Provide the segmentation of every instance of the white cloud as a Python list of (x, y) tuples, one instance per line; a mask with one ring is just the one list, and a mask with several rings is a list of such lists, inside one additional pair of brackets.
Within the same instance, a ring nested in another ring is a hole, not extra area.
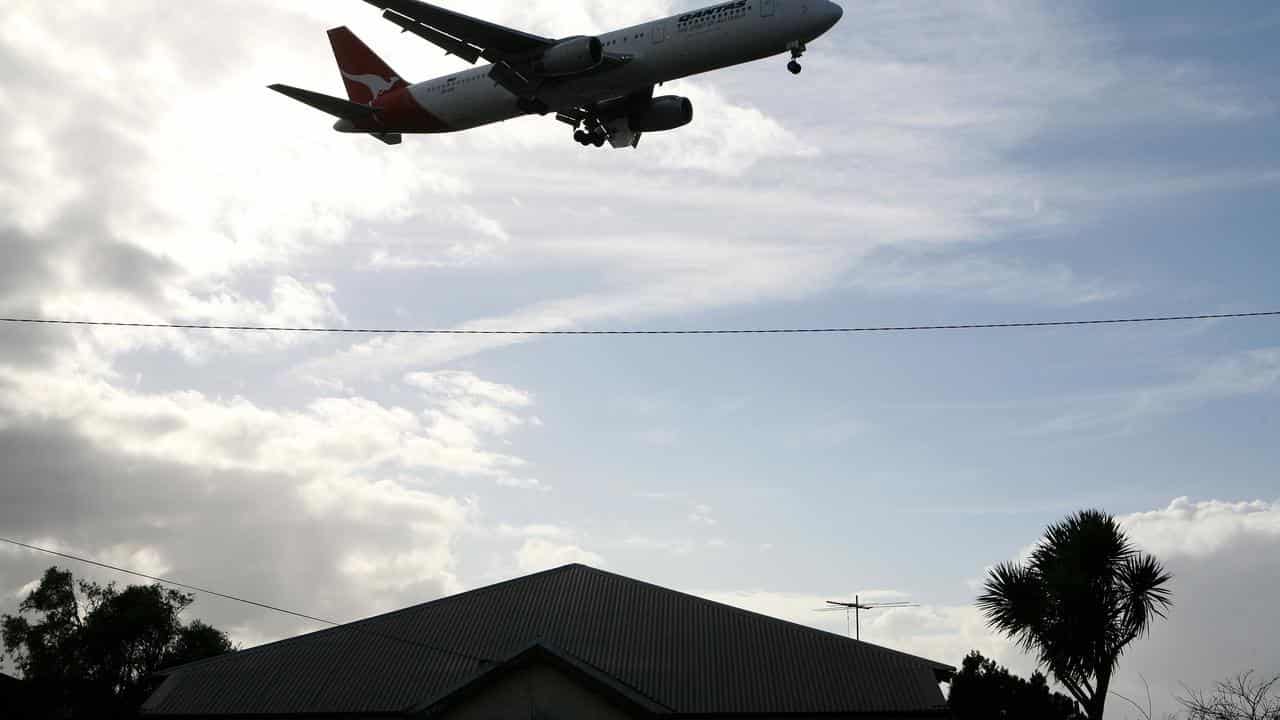
[(911, 258), (900, 256), (886, 259), (870, 258), (850, 272), (850, 282), (854, 287), (882, 293), (939, 294), (964, 294), (1003, 303), (1022, 303), (1031, 302), (1068, 306), (1080, 305), (1116, 299), (1123, 294), (1122, 290), (1108, 286), (1099, 280), (1082, 278), (1070, 268), (1064, 265), (1032, 266), (1018, 262), (1006, 263), (979, 256), (964, 256), (936, 259), (927, 257)]
[(567, 529), (559, 526), (546, 524), (534, 524), (522, 526), (514, 526), (507, 524), (500, 524), (496, 531), (499, 537), (508, 538), (537, 538), (565, 540), (572, 537), (574, 533)]
[(597, 554), (583, 549), (576, 545), (559, 543), (542, 537), (531, 537), (526, 540), (516, 552), (516, 564), (522, 572), (530, 573), (553, 568), (573, 563), (579, 563), (602, 568), (605, 564), (603, 558)]
[(509, 488), (542, 492), (552, 492), (554, 488), (544, 483), (540, 480), (536, 478), (531, 478), (511, 477), (506, 476), (497, 478), (496, 482), (499, 486)]
[(644, 536), (636, 535), (625, 538), (621, 543), (623, 547), (634, 550), (641, 550), (651, 552), (661, 552), (681, 556), (690, 554), (696, 548), (696, 543), (690, 539), (672, 538), (666, 538), (662, 539)]
[[(969, 606), (926, 606), (918, 608), (886, 609), (862, 613), (861, 624), (863, 641), (957, 666), (966, 654), (975, 649), (1011, 667), (1030, 668), (1028, 662), (1007, 642), (990, 633), (976, 608)], [(696, 593), (708, 599), (845, 636), (851, 630), (843, 612), (817, 612), (828, 607), (826, 600), (857, 596), (863, 599), (900, 599), (904, 593), (890, 591), (854, 593), (811, 594), (768, 591), (704, 592)]]
[[(303, 411), (267, 409), (242, 398), (222, 399), (191, 391), (149, 395), (126, 390), (87, 374), (9, 370), (0, 367), (0, 409), (12, 417), (69, 421), (98, 445), (157, 459), (176, 461), (193, 467), (231, 469), (327, 478), (371, 470), (388, 463), (406, 469), (427, 469), (450, 473), (501, 477), (525, 464), (522, 459), (484, 448), (487, 439), (504, 435), (523, 422), (509, 407), (523, 407), (532, 401), (517, 389), (486, 382), (467, 373), (446, 374), (434, 380), (427, 409), (421, 414), (357, 397), (316, 399)], [(413, 381), (421, 388), (426, 381), (421, 375)]]
[(1150, 682), (1157, 715), (1176, 709), (1172, 698), (1187, 688), (1208, 688), (1222, 678), (1248, 670), (1280, 667), (1280, 627), (1272, 621), (1276, 599), (1280, 594), (1280, 503), (1265, 500), (1241, 502), (1178, 498), (1162, 509), (1125, 515), (1121, 519), (1127, 532), (1142, 549), (1154, 553), (1172, 573), (1173, 606), (1166, 621), (1157, 623), (1150, 637), (1138, 642), (1122, 663), (1116, 690), (1130, 697), (1145, 697), (1140, 673)]
[(710, 506), (703, 504), (697, 504), (692, 510), (688, 516), (688, 520), (695, 524), (711, 527), (717, 524), (713, 514), (713, 510)]
[(1030, 435), (1044, 435), (1060, 433), (1127, 433), (1146, 428), (1156, 419), (1215, 401), (1274, 393), (1280, 386), (1280, 348), (1262, 348), (1227, 355), (1205, 362), (1176, 369), (1179, 377), (1166, 383), (1100, 395), (1089, 396), (1068, 402), (1069, 409), (1022, 431)]
[(1199, 559), (1210, 557), (1236, 544), (1250, 539), (1280, 545), (1280, 502), (1257, 501), (1247, 502), (1227, 502), (1214, 500), (1194, 502), (1182, 496), (1163, 509), (1124, 516), (1122, 522), (1128, 535), (1145, 550), (1163, 558), (1182, 556)]
[(642, 145), (662, 168), (672, 170), (700, 170), (724, 176), (737, 176), (756, 164), (770, 159), (797, 158), (813, 159), (821, 153), (816, 147), (805, 143), (775, 119), (756, 108), (734, 105), (712, 86), (699, 82), (682, 81), (663, 90), (689, 97), (695, 107), (695, 123), (669, 135), (642, 140)]

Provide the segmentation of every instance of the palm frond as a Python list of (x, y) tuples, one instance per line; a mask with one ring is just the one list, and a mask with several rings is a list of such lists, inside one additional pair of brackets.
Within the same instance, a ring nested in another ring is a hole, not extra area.
[(1008, 561), (996, 566), (990, 571), (984, 586), (985, 593), (977, 599), (977, 604), (992, 628), (1009, 636), (1030, 652), (1037, 650), (1043, 627), (1041, 622), (1046, 615), (1046, 604), (1041, 578), (1031, 569)]
[[(1149, 631), (1151, 623), (1157, 618), (1165, 618), (1167, 611), (1172, 605), (1172, 595), (1169, 586), (1173, 577), (1153, 556), (1142, 554), (1130, 558), (1121, 569), (1119, 586), (1121, 591), (1119, 604), (1122, 611), (1120, 624), (1125, 638), (1134, 639), (1141, 637)], [(1118, 651), (1123, 652), (1123, 647), (1119, 647)]]

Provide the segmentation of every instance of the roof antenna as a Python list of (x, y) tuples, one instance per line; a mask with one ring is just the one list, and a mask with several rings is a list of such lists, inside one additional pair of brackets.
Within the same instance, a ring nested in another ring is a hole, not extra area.
[(854, 603), (831, 601), (826, 601), (829, 607), (815, 609), (819, 612), (834, 612), (845, 611), (848, 628), (847, 633), (856, 639), (860, 641), (860, 612), (865, 610), (906, 608), (911, 607), (920, 607), (919, 604), (909, 602), (861, 603), (859, 596), (855, 595)]

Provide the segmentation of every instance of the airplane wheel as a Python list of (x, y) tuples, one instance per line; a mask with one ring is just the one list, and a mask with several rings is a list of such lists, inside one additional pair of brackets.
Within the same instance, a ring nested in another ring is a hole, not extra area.
[(603, 148), (606, 142), (606, 138), (602, 136), (598, 136), (594, 139), (593, 143), (596, 148)]
[(799, 62), (793, 60), (787, 66), (789, 71), (794, 75), (798, 75), (801, 73), (803, 68)]
[(586, 145), (590, 142), (590, 138), (589, 134), (580, 130), (574, 133), (574, 140), (581, 144)]

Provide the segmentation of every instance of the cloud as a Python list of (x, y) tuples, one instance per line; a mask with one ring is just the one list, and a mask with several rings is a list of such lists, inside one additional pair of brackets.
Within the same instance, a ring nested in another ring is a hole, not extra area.
[(1194, 501), (1182, 496), (1163, 509), (1124, 516), (1122, 521), (1126, 531), (1132, 539), (1146, 550), (1160, 557), (1184, 557), (1201, 559), (1215, 555), (1236, 544), (1254, 541), (1280, 544), (1280, 502), (1254, 501), (1250, 502)]
[[(140, 453), (108, 443), (87, 442), (72, 421), (56, 417), (8, 419), (0, 434), (0, 452), (7, 459), (0, 471), (0, 522), (7, 534), (42, 545), (307, 613), (344, 620), (427, 600), (457, 590), (455, 541), (474, 519), (471, 502), (412, 487), (417, 481), (370, 478), (332, 468), (322, 475), (227, 462), (214, 463), (182, 453)], [(236, 603), (201, 596), (191, 614), (220, 626), (244, 628), (240, 643), (256, 637), (279, 637), (315, 627)], [(8, 558), (0, 573), (0, 588), (15, 592), (49, 566), (64, 561), (24, 552)], [(136, 582), (140, 580), (71, 564), (77, 575), (105, 581)]]
[(1061, 433), (1128, 433), (1147, 428), (1158, 418), (1216, 401), (1274, 393), (1280, 386), (1280, 348), (1261, 348), (1226, 355), (1197, 364), (1188, 364), (1175, 370), (1180, 377), (1162, 384), (1068, 401), (1072, 408), (1038, 424), (1032, 424), (1024, 432), (1031, 435), (1043, 435)]
[(633, 550), (640, 550), (648, 552), (660, 552), (680, 556), (688, 555), (693, 552), (697, 545), (694, 541), (688, 539), (670, 538), (661, 539), (637, 535), (625, 537), (621, 543), (622, 547)]
[(507, 408), (532, 402), (514, 388), (488, 383), (467, 373), (413, 377), (411, 382), (421, 388), (431, 376), (428, 397), (435, 397), (421, 414), (357, 397), (316, 399), (302, 411), (266, 409), (243, 398), (217, 399), (192, 391), (148, 395), (121, 389), (100, 378), (81, 374), (0, 369), (0, 408), (8, 417), (37, 421), (61, 420), (72, 424), (85, 439), (135, 455), (175, 461), (198, 467), (323, 477), (371, 471), (387, 465), (409, 470), (432, 470), (463, 475), (503, 476), (526, 463), (520, 458), (484, 449), (485, 438), (504, 436), (524, 420)]
[(542, 492), (552, 492), (554, 488), (535, 478), (499, 477), (496, 481), (499, 486), (509, 488), (523, 490), (528, 490)]
[(531, 537), (526, 540), (516, 553), (516, 563), (521, 572), (530, 573), (553, 568), (573, 563), (579, 563), (602, 568), (605, 564), (602, 557), (575, 545), (558, 543), (541, 537)]
[(962, 256), (940, 258), (892, 256), (886, 257), (874, 256), (850, 272), (850, 284), (856, 288), (881, 294), (960, 295), (985, 299), (991, 302), (1018, 304), (1032, 302), (1051, 305), (1074, 306), (1113, 300), (1123, 296), (1124, 290), (1108, 287), (1102, 280), (1082, 278), (1069, 267), (1059, 264), (1035, 266), (1022, 262), (1001, 262), (989, 257)]
[(713, 515), (713, 510), (710, 506), (703, 504), (695, 505), (687, 519), (692, 523), (709, 527), (715, 526), (717, 522)]
[(1116, 690), (1130, 697), (1146, 697), (1139, 673), (1149, 681), (1158, 717), (1176, 708), (1173, 698), (1188, 688), (1209, 688), (1218, 680), (1245, 670), (1280, 667), (1280, 632), (1273, 620), (1275, 599), (1280, 596), (1280, 503), (1264, 500), (1252, 501), (1192, 500), (1180, 497), (1162, 509), (1130, 514), (1120, 518), (1129, 535), (1143, 549), (1156, 555), (1174, 575), (1172, 587), (1174, 604), (1167, 621), (1157, 622), (1151, 636), (1136, 643), (1121, 665)]
[(564, 540), (572, 537), (574, 533), (563, 527), (547, 524), (534, 524), (522, 526), (514, 526), (507, 524), (500, 524), (496, 531), (498, 536), (504, 538), (540, 538), (552, 540)]
[[(990, 633), (976, 607), (933, 605), (917, 608), (899, 608), (864, 612), (861, 619), (862, 637), (864, 641), (956, 666), (971, 650), (979, 650), (987, 656), (1015, 667), (1029, 667), (1028, 662), (1006, 641)], [(843, 612), (817, 612), (828, 607), (826, 601), (858, 595), (864, 600), (900, 599), (905, 595), (896, 591), (833, 593), (827, 595), (756, 590), (731, 592), (700, 592), (696, 594), (708, 599), (842, 635), (850, 634), (851, 628)]]

